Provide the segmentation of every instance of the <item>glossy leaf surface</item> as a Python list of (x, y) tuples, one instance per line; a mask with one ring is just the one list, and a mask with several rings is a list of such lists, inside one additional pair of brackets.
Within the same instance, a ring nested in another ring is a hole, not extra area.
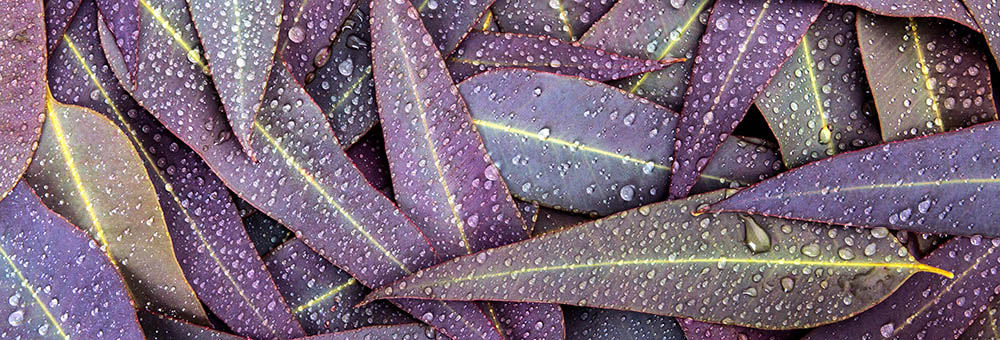
[(956, 235), (1000, 235), (996, 222), (1000, 219), (995, 209), (986, 208), (997, 194), (1000, 172), (994, 162), (1000, 158), (1000, 147), (997, 142), (1000, 131), (1000, 123), (987, 123), (959, 131), (878, 146), (839, 155), (783, 173), (741, 192), (713, 206), (711, 210), (746, 211), (759, 214), (855, 226), (872, 227), (881, 226), (919, 232), (946, 233)]
[[(45, 36), (47, 49), (46, 50), (50, 52), (54, 50), (61, 40), (61, 37), (73, 19), (78, 7), (84, 0), (44, 0), (45, 23), (42, 29), (45, 30)], [(38, 1), (25, 1), (30, 2), (34, 5)]]
[(95, 0), (102, 17), (105, 21), (106, 26), (110, 31), (116, 43), (121, 51), (126, 65), (131, 72), (135, 73), (138, 63), (137, 44), (139, 24), (139, 2), (136, 0)]
[(916, 0), (826, 0), (827, 2), (840, 4), (857, 6), (871, 12), (881, 15), (899, 17), (930, 17), (943, 18), (951, 20), (966, 26), (974, 30), (979, 31), (979, 27), (967, 9), (963, 5), (962, 0), (938, 0), (934, 1)]
[(642, 339), (681, 340), (685, 339), (684, 333), (673, 318), (651, 314), (603, 309), (585, 308), (568, 306), (564, 308), (566, 317), (567, 339), (589, 340)]
[(678, 322), (683, 330), (687, 340), (790, 340), (798, 339), (802, 336), (795, 331), (785, 331), (765, 330), (736, 326), (714, 324), (701, 322), (690, 319), (680, 319)]
[(45, 25), (41, 3), (36, 0), (17, 0), (5, 4), (5, 8), (0, 14), (0, 32), (4, 32), (0, 42), (0, 104), (0, 201), (13, 188), (27, 168), (38, 142), (45, 115), (46, 86), (45, 81)]
[(458, 46), (495, 0), (478, 0), (474, 1), (454, 0), (410, 0), (419, 15), (421, 20), (430, 34), (434, 43), (438, 48), (442, 55), (450, 55)]
[(43, 205), (26, 183), (22, 182), (0, 204), (0, 275), (0, 292), (8, 301), (0, 306), (0, 313), (5, 319), (0, 330), (0, 336), (6, 339), (70, 338), (93, 339), (106, 337), (134, 340), (143, 338), (132, 304), (121, 277), (105, 255), (86, 234)]
[(959, 338), (962, 340), (976, 340), (995, 339), (1000, 338), (1000, 324), (997, 323), (1000, 318), (1000, 301), (994, 293), (993, 299), (984, 311), (982, 311), (969, 327), (967, 327)]
[(692, 216), (693, 211), (725, 197), (725, 192), (717, 191), (681, 200), (659, 203), (620, 213), (594, 222), (460, 258), (425, 270), (373, 293), (369, 298), (398, 297), (553, 302), (582, 306), (636, 311), (664, 315), (690, 317), (703, 321), (775, 329), (802, 328), (841, 320), (868, 308), (883, 299), (913, 273), (926, 270), (943, 275), (952, 274), (917, 262), (894, 239), (881, 232), (734, 214)]
[(678, 124), (669, 194), (674, 198), (686, 196), (720, 145), (741, 120), (750, 104), (765, 87), (781, 65), (793, 52), (801, 37), (823, 8), (823, 2), (793, 0), (750, 0), (742, 2), (722, 1), (715, 3), (706, 33), (702, 36), (691, 77), (691, 85), (687, 92)]
[(719, 189), (745, 187), (775, 175), (783, 171), (780, 154), (772, 144), (761, 139), (731, 135), (722, 144), (713, 158), (699, 176), (699, 180), (692, 189), (692, 193), (703, 193)]
[(353, 11), (359, 0), (284, 0), (283, 10), (277, 46), (278, 52), (288, 64), (295, 79), (300, 83), (305, 83), (306, 75), (325, 65), (328, 60), (339, 30), (343, 25), (345, 20)]
[(578, 78), (520, 69), (490, 71), (461, 83), (459, 89), (467, 102), (475, 124), (499, 171), (516, 197), (550, 207), (584, 213), (604, 215), (664, 199), (672, 152), (671, 145), (677, 117), (674, 112), (612, 87)]
[(613, 6), (614, 0), (577, 1), (573, 0), (554, 0), (550, 1), (528, 0), (497, 0), (492, 9), (496, 17), (497, 24), (503, 32), (546, 35), (566, 41), (576, 41), (595, 22)]

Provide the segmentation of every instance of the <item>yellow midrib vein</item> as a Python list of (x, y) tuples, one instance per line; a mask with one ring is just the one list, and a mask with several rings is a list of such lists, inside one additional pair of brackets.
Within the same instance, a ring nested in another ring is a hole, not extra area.
[[(309, 0), (303, 0), (297, 10), (295, 16), (292, 21), (292, 25), (289, 25), (289, 30), (297, 25), (301, 17), (304, 12), (305, 8), (309, 2)], [(278, 37), (282, 42), (281, 46), (278, 49), (279, 53), (284, 50), (287, 46), (289, 41), (287, 34), (282, 37)]]
[(578, 68), (585, 67), (584, 65), (574, 64), (561, 64), (557, 67), (553, 67), (551, 63), (539, 63), (512, 61), (507, 62), (472, 59), (454, 57), (450, 57), (448, 61), (465, 64), (494, 66), (499, 67), (549, 67), (558, 69), (561, 68)]
[(332, 106), (327, 117), (332, 116), (335, 111), (349, 98), (351, 94), (361, 83), (365, 79), (369, 76), (372, 70), (372, 66), (368, 65), (362, 73), (352, 84), (345, 92), (343, 92), (335, 105)]
[(328, 291), (293, 309), (293, 313), (297, 314), (333, 296), (342, 291), (348, 287), (356, 283), (356, 279), (350, 278), (345, 282), (339, 285), (332, 288)]
[(577, 40), (572, 30), (571, 25), (568, 20), (568, 14), (563, 5), (561, 0), (549, 0), (551, 1), (555, 1), (557, 5), (557, 9), (559, 18), (561, 20), (564, 27), (571, 41)]
[[(184, 41), (180, 35), (160, 13), (158, 9), (155, 9), (148, 4), (146, 0), (139, 0), (139, 2), (147, 12), (151, 14), (154, 18), (186, 52), (189, 56), (193, 50), (189, 44), (185, 41)], [(203, 61), (200, 53), (196, 53), (196, 60), (190, 60), (193, 58), (186, 58), (190, 61), (201, 67), (203, 74), (211, 75), (211, 71)]]
[[(656, 58), (656, 60), (662, 60), (672, 51), (675, 46), (688, 31), (699, 15), (704, 9), (707, 4), (710, 0), (703, 0), (698, 6), (692, 14), (686, 21), (679, 32), (677, 39), (673, 39), (659, 54)], [(633, 93), (644, 83), (651, 73), (651, 71), (643, 74), (637, 82), (629, 89), (629, 93)], [(666, 36), (670, 36), (668, 32)]]
[(65, 340), (69, 340), (70, 338), (62, 328), (55, 317), (47, 307), (46, 303), (44, 303), (38, 295), (34, 288), (28, 281), (21, 271), (17, 267), (13, 260), (0, 244), (0, 253), (13, 271), (20, 281), (21, 286), (25, 288), (33, 298), (35, 302), (42, 310), (51, 324), (54, 326), (58, 334)]
[(891, 189), (901, 189), (925, 186), (935, 186), (959, 184), (991, 184), (1000, 183), (1000, 179), (989, 178), (985, 179), (959, 179), (935, 181), (910, 182), (898, 183), (886, 183), (845, 187), (838, 187), (820, 190), (797, 192), (772, 196), (760, 197), (755, 198), (754, 200), (778, 199), (824, 194), (864, 190)]
[(805, 63), (802, 67), (806, 68), (809, 76), (812, 92), (821, 125), (821, 133), (823, 129), (830, 133), (830, 138), (827, 142), (827, 149), (829, 154), (832, 155), (837, 152), (836, 145), (833, 139), (832, 130), (829, 126), (827, 117), (826, 116), (827, 114), (823, 108), (822, 99), (819, 89), (815, 69), (815, 65), (812, 59), (808, 43), (809, 41), (808, 34), (804, 34), (800, 43), (804, 57)]
[(945, 128), (943, 122), (942, 114), (940, 111), (939, 100), (933, 89), (929, 87), (929, 82), (931, 78), (929, 68), (920, 43), (920, 39), (918, 34), (916, 21), (912, 17), (908, 19), (908, 24), (907, 29), (913, 40), (913, 44), (918, 58), (918, 64), (923, 80), (920, 85), (924, 89), (932, 103), (930, 106), (935, 116), (934, 124), (938, 126), (940, 132), (944, 132)]

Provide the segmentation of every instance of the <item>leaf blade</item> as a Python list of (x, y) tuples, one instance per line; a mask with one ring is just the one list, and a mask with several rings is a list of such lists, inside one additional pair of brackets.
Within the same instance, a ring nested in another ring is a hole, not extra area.
[(0, 86), (0, 148), (0, 195), (0, 201), (11, 191), (28, 167), (40, 137), (45, 114), (45, 58), (46, 54), (45, 35), (45, 24), (42, 5), (37, 1), (29, 0), (20, 0), (10, 3), (0, 16), (0, 29), (7, 33), (0, 46), (0, 77), (4, 80)]

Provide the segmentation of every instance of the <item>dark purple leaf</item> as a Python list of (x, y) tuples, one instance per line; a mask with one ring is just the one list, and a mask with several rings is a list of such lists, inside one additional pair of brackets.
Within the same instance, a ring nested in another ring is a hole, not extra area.
[(676, 113), (610, 86), (578, 78), (520, 69), (506, 69), (483, 73), (460, 84), (460, 90), (498, 170), (516, 197), (549, 207), (583, 213), (605, 215), (664, 199), (672, 151), (671, 147), (676, 121)]
[(534, 229), (535, 224), (536, 224), (539, 211), (540, 208), (538, 204), (527, 202), (520, 200), (515, 199), (515, 202), (522, 217), (525, 223), (525, 229), (530, 236)]
[(432, 329), (430, 329), (423, 325), (414, 323), (397, 325), (387, 326), (371, 326), (358, 329), (303, 338), (298, 340), (353, 340), (362, 339), (407, 340), (423, 340), (448, 339), (439, 335)]
[(385, 143), (381, 128), (374, 128), (355, 144), (346, 150), (347, 154), (365, 177), (369, 184), (380, 191), (388, 197), (393, 198), (393, 191), (389, 169), (389, 165), (385, 150)]
[(564, 310), (566, 317), (567, 339), (580, 340), (652, 339), (663, 340), (684, 340), (685, 336), (678, 324), (673, 318), (649, 314), (614, 310), (586, 308), (567, 306)]
[(800, 38), (824, 6), (824, 2), (801, 0), (750, 0), (743, 2), (719, 1), (713, 9), (706, 33), (701, 40), (691, 77), (692, 85), (688, 88), (678, 127), (669, 193), (672, 198), (685, 197), (721, 144), (741, 120), (750, 104), (763, 90), (782, 64), (794, 51)]
[(540, 207), (538, 220), (532, 234), (534, 236), (559, 230), (593, 220), (594, 219), (584, 215), (570, 213), (544, 207)]
[(272, 219), (265, 214), (254, 209), (256, 212), (244, 218), (243, 220), (247, 233), (254, 245), (257, 251), (259, 256), (263, 256), (295, 236), (294, 234), (278, 222)]
[(496, 19), (496, 15), (494, 14), (492, 9), (488, 9), (485, 13), (480, 19), (480, 20), (474, 27), (473, 31), (477, 30), (487, 32), (500, 32), (499, 26), (497, 24)]
[(869, 90), (861, 60), (855, 28), (855, 8), (844, 6), (828, 5), (805, 34), (789, 60), (784, 63), (756, 103), (777, 138), (785, 166), (792, 168), (842, 152), (881, 143), (881, 137), (871, 115), (866, 108), (871, 108)]
[[(203, 59), (207, 59), (206, 74), (209, 69), (215, 87), (218, 91), (233, 134), (251, 158), (256, 160), (256, 151), (251, 146), (251, 137), (254, 133), (253, 127), (256, 115), (268, 103), (262, 103), (275, 52), (283, 4), (281, 0), (187, 0), (191, 18), (204, 48), (204, 53), (194, 49), (188, 58), (197, 60), (201, 67), (206, 65)], [(140, 0), (147, 8), (154, 0)]]
[(876, 104), (883, 138), (888, 141), (903, 139), (961, 128), (977, 123), (994, 120), (997, 116), (992, 94), (987, 56), (980, 48), (983, 44), (977, 33), (954, 23), (934, 18), (899, 18), (879, 16), (860, 10), (857, 27), (861, 50)]
[(1000, 193), (997, 185), (1000, 175), (996, 163), (1000, 157), (1000, 123), (987, 123), (970, 128), (901, 142), (896, 142), (839, 155), (791, 170), (740, 192), (726, 200), (714, 205), (710, 210), (745, 211), (758, 214), (854, 226), (871, 227), (881, 226), (919, 232), (930, 232), (964, 235), (980, 234), (988, 236), (1000, 235), (997, 223), (1000, 219), (997, 209), (988, 208)]
[(699, 39), (704, 31), (713, 0), (665, 1), (619, 0), (611, 9), (580, 38), (581, 43), (619, 54), (643, 59), (660, 60), (675, 58), (686, 58), (686, 61), (672, 65), (662, 70), (648, 73), (613, 82), (611, 84), (629, 92), (645, 98), (676, 111), (681, 109), (685, 92)]
[(799, 339), (802, 335), (794, 331), (782, 331), (764, 330), (735, 326), (723, 325), (700, 322), (689, 319), (682, 319), (678, 321), (687, 340), (790, 340)]
[(992, 52), (995, 60), (1000, 60), (1000, 13), (997, 12), (996, 2), (992, 0), (963, 0), (966, 7), (969, 11), (984, 35)]
[(250, 339), (226, 333), (202, 326), (175, 319), (165, 316), (145, 311), (139, 311), (138, 316), (147, 340), (250, 340)]
[(979, 31), (979, 27), (976, 22), (962, 3), (962, 0), (937, 0), (933, 1), (921, 0), (825, 0), (830, 3), (856, 6), (880, 15), (899, 17), (932, 17), (948, 19), (954, 21), (974, 30)]
[(378, 302), (355, 308), (357, 304), (370, 291), (349, 275), (334, 266), (299, 240), (292, 239), (277, 248), (265, 257), (265, 261), (279, 288), (308, 334), (320, 334), (340, 331), (367, 326), (413, 322), (412, 318), (387, 302)]
[(15, 0), (4, 4), (4, 9), (0, 14), (0, 31), (3, 36), (0, 40), (0, 79), (4, 79), (0, 85), (0, 201), (8, 194), (28, 167), (40, 136), (45, 115), (46, 86), (45, 81), (45, 25), (41, 4), (36, 0)]
[[(47, 51), (51, 52), (57, 47), (61, 40), (63, 34), (72, 20), (82, 0), (44, 0), (44, 4), (45, 20), (43, 28), (45, 31)], [(8, 56), (8, 53), (3, 54)]]
[(886, 300), (872, 308), (846, 321), (818, 328), (809, 333), (805, 339), (870, 339), (881, 338), (904, 339), (956, 339), (981, 311), (985, 309), (992, 295), (1000, 289), (1000, 283), (995, 276), (1000, 267), (1000, 240), (990, 240), (975, 236), (971, 238), (954, 238), (924, 259), (924, 263), (953, 272), (955, 278), (947, 278), (937, 275), (925, 273), (917, 274)]
[(581, 77), (598, 81), (606, 81), (623, 78), (642, 73), (658, 70), (682, 60), (676, 59), (669, 59), (661, 61), (652, 61), (628, 57), (574, 43), (568, 43), (551, 37), (521, 34), (485, 32), (476, 30), (470, 33), (455, 52), (447, 60), (449, 70), (455, 81), (462, 81), (476, 74), (493, 69), (507, 67), (518, 67)]
[(0, 314), (5, 319), (0, 334), (5, 339), (59, 338), (64, 339), (143, 339), (129, 296), (115, 266), (86, 234), (44, 206), (26, 183), (22, 182), (0, 204), (0, 259), (0, 273), (4, 283), (0, 285), (0, 293), (9, 303), (0, 304)]
[(755, 138), (730, 135), (721, 146), (699, 177), (698, 181), (692, 189), (692, 193), (697, 194), (725, 188), (745, 187), (780, 173), (783, 169), (780, 156), (773, 143)]
[(109, 29), (117, 45), (122, 52), (125, 64), (130, 72), (135, 73), (138, 63), (137, 44), (139, 24), (139, 0), (95, 0), (105, 24)]
[(338, 32), (345, 20), (352, 12), (359, 1), (355, 0), (284, 0), (282, 20), (278, 38), (277, 50), (288, 64), (295, 79), (300, 83), (305, 84), (306, 75), (314, 72), (327, 61), (334, 46)]
[(950, 276), (948, 272), (916, 262), (893, 237), (867, 230), (736, 214), (704, 214), (694, 217), (692, 212), (726, 197), (722, 190), (681, 200), (657, 203), (557, 232), (545, 234), (522, 242), (462, 257), (421, 271), (403, 280), (375, 291), (368, 299), (394, 297), (561, 303), (582, 306), (636, 311), (661, 315), (690, 317), (703, 321), (772, 329), (805, 328), (844, 319), (868, 308), (884, 298), (914, 273), (924, 271)]
[(503, 32), (520, 33), (551, 36), (566, 41), (576, 41), (596, 21), (614, 5), (614, 0), (590, 0), (586, 1), (564, 0), (497, 0), (492, 9), (496, 17), (497, 24)]
[(1000, 324), (996, 321), (1000, 320), (1000, 298), (994, 293), (991, 303), (987, 307), (973, 322), (964, 332), (959, 339), (964, 340), (977, 340), (996, 339), (1000, 338)]
[(450, 55), (459, 45), (465, 37), (496, 0), (476, 0), (472, 1), (462, 0), (410, 0), (413, 6), (419, 14), (420, 18), (442, 55)]

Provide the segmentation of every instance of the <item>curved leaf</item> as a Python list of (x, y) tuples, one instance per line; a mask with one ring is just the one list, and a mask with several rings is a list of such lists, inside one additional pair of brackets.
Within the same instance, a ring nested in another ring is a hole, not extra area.
[(497, 0), (492, 9), (496, 16), (497, 24), (503, 32), (546, 35), (566, 41), (575, 41), (596, 21), (613, 6), (615, 0), (592, 0), (588, 1), (558, 0), (545, 1), (539, 0)]
[(43, 19), (41, 3), (37, 0), (15, 0), (5, 4), (5, 8), (0, 15), (0, 32), (4, 32), (0, 38), (0, 109), (0, 201), (10, 192), (27, 168), (37, 145), (45, 115), (45, 59), (46, 55), (45, 38), (45, 23)]
[(120, 276), (114, 266), (84, 233), (44, 206), (25, 182), (14, 188), (9, 196), (0, 203), (0, 268), (0, 295), (6, 297), (8, 303), (0, 304), (0, 313), (6, 320), (0, 330), (0, 336), (6, 339), (56, 338), (67, 339), (73, 338), (90, 339), (106, 338), (123, 339), (143, 339), (131, 301)]
[[(45, 31), (47, 51), (50, 52), (54, 50), (60, 42), (62, 36), (72, 20), (82, 0), (44, 0), (44, 6), (45, 18), (43, 30)], [(2, 55), (9, 55), (5, 53)]]
[(139, 5), (137, 0), (95, 0), (106, 26), (110, 31), (117, 45), (122, 52), (124, 62), (130, 72), (135, 73), (138, 65), (137, 41), (139, 34)]
[(525, 229), (528, 234), (531, 235), (534, 229), (537, 219), (540, 208), (538, 204), (527, 202), (520, 200), (514, 199), (515, 203), (525, 223)]
[(676, 113), (609, 86), (577, 78), (519, 69), (507, 69), (483, 73), (460, 84), (459, 88), (498, 170), (516, 197), (550, 207), (591, 214), (604, 215), (664, 199), (672, 151), (670, 146), (676, 122)]
[(981, 30), (985, 37), (991, 50), (995, 60), (1000, 60), (1000, 14), (997, 13), (997, 9), (995, 1), (989, 0), (963, 0), (965, 7), (969, 10), (977, 25)]
[(455, 52), (447, 60), (449, 70), (455, 81), (462, 81), (476, 74), (493, 69), (507, 67), (519, 67), (580, 77), (598, 81), (606, 81), (623, 78), (642, 73), (658, 70), (681, 60), (671, 59), (660, 61), (643, 60), (619, 55), (574, 43), (569, 43), (550, 37), (521, 34), (472, 31)]
[(568, 306), (564, 308), (566, 316), (567, 339), (582, 340), (648, 339), (671, 340), (685, 340), (684, 333), (673, 318), (656, 315), (632, 312), (603, 309), (584, 308)]
[(238, 333), (263, 339), (292, 338), (305, 335), (289, 311), (270, 276), (257, 274), (265, 272), (264, 264), (256, 254), (224, 185), (194, 152), (175, 137), (139, 106), (118, 83), (111, 71), (101, 49), (97, 23), (97, 10), (91, 1), (81, 6), (62, 43), (51, 57), (49, 78), (54, 97), (71, 104), (81, 105), (101, 113), (110, 119), (122, 130), (137, 152), (156, 191), (179, 263), (201, 301)]
[(972, 31), (953, 23), (937, 19), (884, 17), (861, 11), (857, 23), (857, 27), (863, 58), (878, 110), (882, 135), (885, 140), (898, 140), (965, 127), (977, 123), (997, 119), (990, 82), (990, 74), (985, 54), (978, 49), (982, 44)]
[(884, 302), (846, 321), (818, 328), (809, 333), (804, 339), (859, 339), (864, 338), (921, 339), (956, 339), (990, 301), (991, 296), (1000, 286), (995, 276), (1000, 267), (1000, 240), (989, 240), (977, 236), (970, 238), (955, 237), (923, 259), (924, 263), (956, 273), (953, 279), (925, 273), (917, 274)]
[(705, 27), (713, 0), (665, 1), (619, 0), (611, 9), (580, 38), (581, 43), (604, 50), (642, 59), (659, 60), (674, 58), (686, 58), (687, 60), (670, 66), (662, 70), (648, 73), (613, 82), (611, 84), (629, 92), (645, 98), (676, 111), (681, 109), (695, 55), (697, 45)]
[(35, 158), (26, 173), (27, 181), (49, 207), (89, 233), (123, 275), (128, 288), (139, 307), (167, 313), (203, 324), (208, 324), (207, 318), (176, 260), (169, 233), (153, 187), (138, 155), (124, 134), (104, 116), (83, 107), (58, 103), (50, 95), (47, 104), (47, 119)]
[[(251, 148), (251, 136), (254, 132), (253, 126), (264, 95), (275, 52), (283, 3), (279, 0), (187, 0), (192, 20), (200, 38), (215, 87), (218, 91), (233, 134), (251, 158), (255, 159), (256, 150)], [(201, 59), (203, 55), (195, 51), (192, 58)]]
[(976, 22), (962, 3), (962, 0), (937, 0), (933, 1), (919, 0), (826, 0), (827, 2), (845, 5), (852, 5), (880, 15), (899, 17), (932, 17), (948, 19), (966, 26), (974, 30), (979, 31), (979, 27)]
[(825, 3), (820, 2), (789, 0), (749, 0), (744, 2), (720, 1), (713, 8), (707, 31), (701, 40), (691, 77), (692, 83), (685, 97), (685, 102), (678, 124), (669, 194), (673, 198), (686, 196), (720, 145), (741, 120), (750, 104), (764, 88), (784, 61), (791, 55), (800, 38), (819, 14)]
[(756, 103), (778, 140), (785, 166), (792, 168), (839, 153), (880, 143), (882, 139), (877, 126), (873, 124), (865, 109), (870, 96), (862, 65), (855, 28), (855, 9), (843, 6), (828, 5), (806, 33), (788, 61), (784, 63)]
[(703, 321), (771, 329), (805, 328), (844, 319), (879, 302), (914, 273), (924, 271), (951, 276), (949, 272), (915, 262), (894, 238), (867, 230), (732, 214), (691, 216), (697, 209), (724, 198), (724, 192), (718, 191), (681, 200), (652, 204), (558, 232), (545, 234), (529, 240), (463, 257), (421, 271), (401, 281), (375, 291), (368, 299), (395, 297), (547, 302), (635, 311), (663, 315), (690, 317)]
[(359, 0), (284, 0), (282, 19), (278, 37), (277, 50), (289, 66), (293, 75), (298, 82), (305, 84), (307, 74), (314, 72), (325, 64), (329, 57), (339, 30), (343, 25), (345, 20), (354, 10)]
[(433, 330), (415, 322), (410, 324), (388, 326), (373, 326), (352, 330), (309, 337), (300, 340), (344, 340), (367, 339), (402, 340), (429, 340), (440, 339)]
[(981, 234), (987, 236), (1000, 236), (1000, 213), (990, 207), (1000, 193), (1000, 172), (994, 163), (1000, 158), (1000, 123), (987, 123), (970, 128), (901, 142), (896, 142), (839, 155), (800, 167), (760, 183), (712, 206), (710, 210), (743, 211), (766, 215), (854, 226), (872, 227), (881, 226), (911, 231), (965, 235)]
[(199, 325), (189, 323), (146, 311), (138, 311), (138, 317), (147, 340), (250, 340), (250, 339), (229, 334)]
[(780, 173), (783, 169), (779, 153), (772, 143), (756, 138), (731, 135), (720, 146), (718, 150), (704, 170), (699, 176), (699, 180), (692, 189), (692, 193), (697, 194), (725, 188), (745, 187)]

